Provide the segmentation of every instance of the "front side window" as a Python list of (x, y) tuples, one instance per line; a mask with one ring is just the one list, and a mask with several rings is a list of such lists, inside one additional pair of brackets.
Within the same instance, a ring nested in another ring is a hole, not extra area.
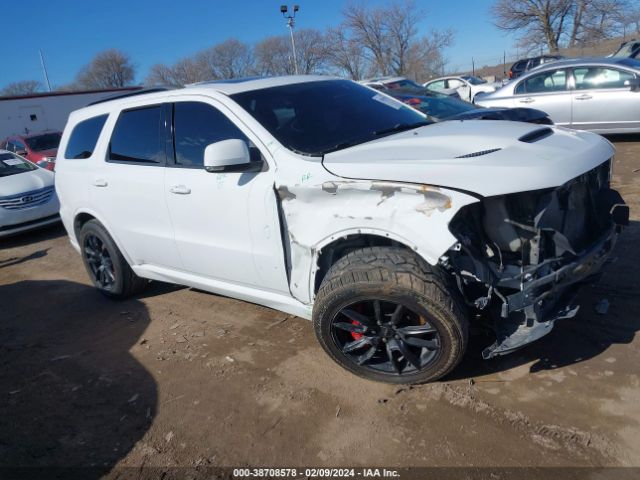
[(251, 115), (282, 144), (293, 151), (308, 155), (320, 155), (426, 124), (426, 118), (414, 109), (381, 93), (347, 80), (323, 80), (291, 84), (243, 92), (234, 94), (230, 97)]
[(67, 145), (64, 157), (68, 159), (84, 159), (88, 158), (92, 155), (98, 140), (100, 134), (108, 116), (105, 114), (82, 121), (77, 124), (72, 131), (69, 141)]
[(245, 135), (223, 114), (218, 110), (207, 104), (199, 102), (179, 102), (174, 104), (174, 124), (175, 154), (176, 164), (184, 166), (203, 166), (204, 152), (207, 145), (220, 141), (231, 139), (240, 139), (246, 141), (249, 147), (249, 142)]
[(630, 72), (610, 68), (598, 67), (582, 67), (573, 69), (575, 81), (575, 86), (576, 90), (600, 89), (621, 88), (625, 88), (625, 82), (634, 78), (634, 74)]
[(534, 75), (519, 83), (515, 91), (516, 94), (547, 93), (566, 90), (566, 70), (551, 70)]
[(462, 80), (456, 79), (449, 79), (448, 82), (448, 88), (451, 89), (456, 89), (460, 88), (464, 86), (464, 82)]
[(122, 111), (114, 128), (110, 143), (110, 161), (125, 162), (149, 164), (158, 164), (163, 163), (165, 159), (164, 136), (164, 128), (162, 106), (156, 106)]

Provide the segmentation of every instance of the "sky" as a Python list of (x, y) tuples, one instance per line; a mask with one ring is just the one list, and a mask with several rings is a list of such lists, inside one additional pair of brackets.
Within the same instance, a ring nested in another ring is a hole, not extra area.
[[(136, 67), (136, 82), (143, 82), (151, 66), (157, 63), (172, 64), (179, 59), (232, 37), (252, 44), (267, 36), (289, 33), (278, 7), (286, 0), (254, 0), (232, 1), (208, 0), (36, 0), (3, 0), (3, 41), (0, 45), (3, 66), (0, 72), (0, 88), (11, 82), (22, 80), (44, 80), (38, 51), (42, 49), (52, 87), (59, 86), (72, 82), (81, 67), (89, 62), (97, 52), (110, 48), (121, 49), (130, 55)], [(508, 56), (515, 54), (513, 38), (507, 36), (493, 25), (490, 10), (493, 0), (416, 0), (416, 4), (427, 14), (419, 27), (425, 34), (431, 29), (454, 29), (454, 44), (445, 51), (448, 71), (471, 69), (471, 58), (475, 58), (476, 66), (498, 64), (505, 50)], [(341, 23), (341, 13), (349, 4), (349, 0), (297, 0), (300, 10), (296, 18), (296, 28), (323, 28)], [(385, 4), (384, 0), (365, 2), (374, 5)]]

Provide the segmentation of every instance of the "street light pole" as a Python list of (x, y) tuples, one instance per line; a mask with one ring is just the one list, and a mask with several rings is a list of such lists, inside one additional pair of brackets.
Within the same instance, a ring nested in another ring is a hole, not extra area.
[(289, 27), (291, 40), (293, 58), (294, 70), (295, 74), (298, 75), (298, 67), (293, 29), (295, 24), (295, 16), (299, 9), (299, 5), (293, 5), (293, 12), (291, 15), (287, 15), (288, 9), (287, 5), (281, 5), (280, 11), (287, 20), (287, 26)]

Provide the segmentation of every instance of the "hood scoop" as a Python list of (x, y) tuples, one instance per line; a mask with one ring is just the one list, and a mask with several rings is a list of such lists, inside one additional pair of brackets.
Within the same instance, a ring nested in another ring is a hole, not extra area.
[(493, 149), (483, 150), (454, 157), (457, 158), (469, 158), (482, 156), (499, 151), (502, 149), (500, 148), (495, 148)]
[(546, 128), (537, 129), (522, 136), (517, 139), (520, 141), (526, 143), (534, 143), (553, 134), (554, 133), (551, 128), (545, 127)]

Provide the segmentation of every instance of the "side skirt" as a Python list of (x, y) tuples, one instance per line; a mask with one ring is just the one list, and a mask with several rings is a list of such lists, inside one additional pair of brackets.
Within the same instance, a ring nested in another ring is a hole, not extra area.
[(301, 303), (292, 297), (243, 285), (236, 284), (199, 276), (184, 272), (172, 270), (152, 265), (145, 264), (131, 267), (138, 276), (148, 279), (183, 285), (261, 305), (309, 320), (312, 318), (312, 306)]

